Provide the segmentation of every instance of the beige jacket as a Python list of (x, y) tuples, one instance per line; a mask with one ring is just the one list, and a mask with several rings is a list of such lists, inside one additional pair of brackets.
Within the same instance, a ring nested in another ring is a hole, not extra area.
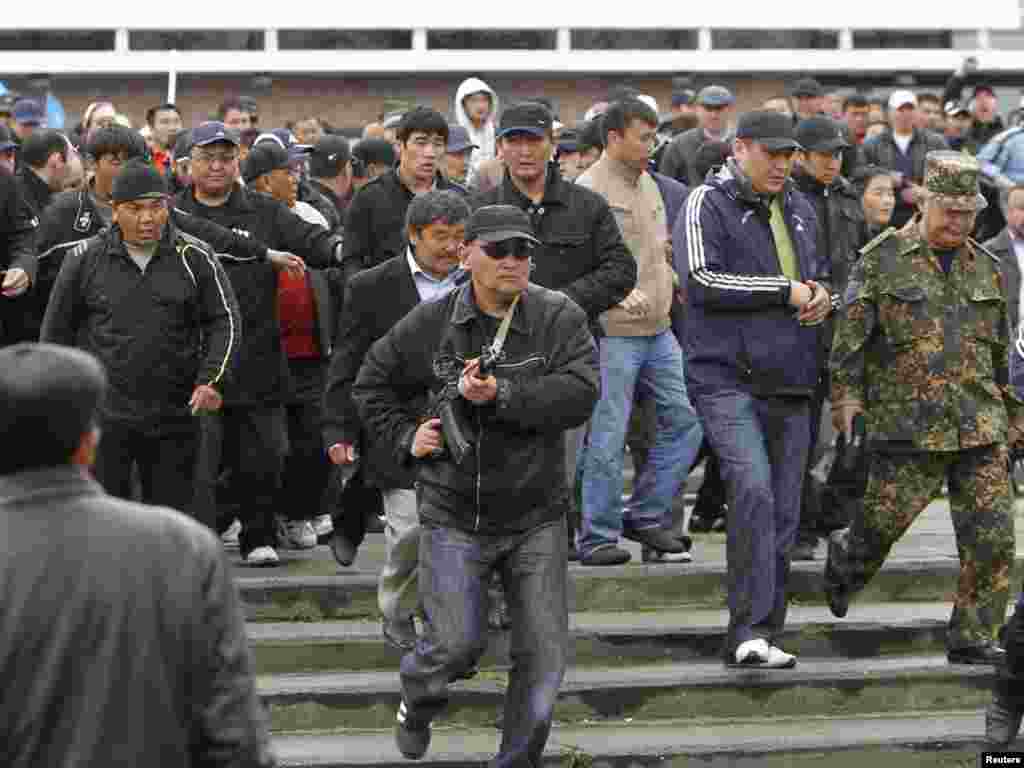
[(624, 240), (637, 263), (638, 273), (636, 287), (646, 295), (650, 304), (650, 312), (644, 317), (629, 314), (619, 306), (611, 308), (598, 318), (607, 336), (652, 336), (669, 329), (673, 289), (669, 233), (665, 206), (657, 184), (647, 171), (639, 176), (619, 162), (605, 155), (583, 175), (577, 179), (577, 183), (592, 190), (606, 199), (619, 225)]

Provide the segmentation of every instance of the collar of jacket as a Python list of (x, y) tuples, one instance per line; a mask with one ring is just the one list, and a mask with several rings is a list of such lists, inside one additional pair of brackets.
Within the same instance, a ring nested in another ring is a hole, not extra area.
[[(249, 210), (251, 207), (248, 192), (246, 188), (236, 182), (233, 186), (228, 198), (222, 206), (216, 206), (227, 210)], [(211, 207), (204, 204), (195, 197), (195, 193), (194, 186), (190, 186), (185, 191), (185, 199), (188, 204), (185, 210), (195, 210), (196, 207)]]
[(50, 467), (28, 470), (0, 476), (0, 502), (20, 501), (36, 496), (60, 495), (103, 494), (101, 486), (88, 476), (85, 469), (70, 464), (54, 467)]
[[(155, 257), (172, 247), (177, 236), (177, 232), (169, 216), (161, 238), (153, 255)], [(122, 231), (119, 225), (113, 224), (108, 231), (107, 236), (108, 246), (124, 256), (128, 259), (128, 253), (122, 237)]]
[[(547, 206), (553, 204), (568, 205), (569, 183), (561, 175), (557, 163), (549, 163), (546, 174), (544, 194), (541, 201), (537, 205)], [(520, 202), (518, 206), (525, 210), (531, 206), (535, 205), (532, 200), (522, 193), (514, 184), (507, 168), (505, 169), (503, 183), (506, 200), (510, 195)]]
[[(451, 319), (453, 325), (463, 325), (483, 314), (475, 302), (471, 280), (460, 287), (455, 293)], [(521, 297), (516, 309), (509, 327), (519, 333), (526, 335), (532, 334), (532, 325), (529, 320), (527, 306), (527, 297), (529, 293), (528, 288)]]
[(20, 173), (32, 196), (33, 202), (44, 201), (51, 197), (52, 193), (48, 184), (27, 164), (21, 168)]
[[(403, 192), (410, 201), (415, 197), (415, 193), (406, 186), (399, 173), (399, 166), (395, 165), (385, 176), (388, 182)], [(448, 180), (439, 169), (435, 173), (434, 189), (443, 190), (451, 189), (465, 193), (465, 190), (459, 185)]]

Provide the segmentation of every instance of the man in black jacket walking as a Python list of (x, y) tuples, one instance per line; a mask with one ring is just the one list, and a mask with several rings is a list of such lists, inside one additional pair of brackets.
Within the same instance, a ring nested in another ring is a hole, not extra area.
[[(239, 300), (245, 332), (234, 373), (225, 394), (225, 406), (219, 424), (209, 422), (204, 437), (215, 445), (204, 444), (197, 485), (209, 487), (215, 484), (221, 462), (231, 471), (233, 496), (238, 500), (243, 528), (240, 538), (240, 552), (248, 565), (276, 565), (274, 514), (285, 448), (284, 401), (290, 382), (282, 341), (277, 305), (278, 280), (273, 267), (265, 261), (224, 259), (224, 264)], [(317, 225), (308, 224), (272, 197), (248, 191), (238, 184), (239, 171), (238, 137), (221, 123), (209, 122), (192, 131), (191, 161), (193, 186), (177, 196), (178, 207), (197, 217), (208, 219), (269, 247), (298, 254), (314, 267), (325, 268), (336, 262), (341, 250), (340, 238)], [(217, 451), (218, 436), (222, 451)]]
[[(439, 299), (456, 287), (456, 275), (469, 207), (459, 194), (439, 189), (413, 199), (407, 212), (407, 234), (410, 244), (406, 253), (355, 276), (349, 284), (339, 323), (339, 341), (333, 356), (324, 398), (324, 443), (334, 464), (342, 466), (352, 464), (359, 454), (362, 458), (365, 484), (381, 489), (386, 519), (386, 561), (381, 571), (378, 595), (384, 634), (393, 644), (410, 651), (416, 639), (412, 613), (416, 605), (419, 526), (412, 468), (395, 460), (392, 446), (362, 428), (350, 391), (369, 348), (419, 303)], [(358, 536), (352, 536), (345, 544), (353, 558)], [(335, 539), (352, 534), (336, 532)]]
[[(449, 683), (467, 673), (487, 648), (487, 586), (494, 571), (502, 575), (511, 616), (513, 657), (498, 765), (539, 765), (549, 732), (556, 697), (565, 669), (568, 637), (567, 538), (558, 497), (564, 431), (587, 421), (598, 398), (597, 354), (584, 312), (567, 297), (528, 283), (533, 247), (538, 243), (526, 214), (512, 206), (486, 206), (473, 213), (466, 230), (461, 264), (471, 272), (471, 282), (441, 300), (421, 304), (371, 348), (352, 392), (364, 422), (401, 465), (414, 467), (419, 485), (420, 547), (420, 594), (427, 618), (425, 636), (401, 662), (402, 698), (395, 739), (406, 758), (421, 758), (429, 746), (431, 721), (445, 705)], [(423, 418), (426, 406), (449, 401), (473, 447), (464, 457), (438, 418)]]
[(24, 302), (18, 301), (36, 280), (37, 264), (35, 245), (35, 226), (30, 210), (23, 200), (14, 175), (0, 169), (0, 347), (23, 340), (26, 322)]
[(96, 476), (110, 494), (131, 499), (131, 466), (138, 463), (143, 501), (187, 510), (191, 500), (198, 431), (195, 416), (199, 411), (216, 411), (221, 407), (224, 381), (241, 340), (241, 324), (231, 285), (216, 259), (203, 242), (179, 232), (168, 221), (169, 198), (164, 180), (152, 166), (138, 161), (125, 165), (113, 188), (114, 226), (82, 251), (65, 258), (43, 322), (42, 341), (87, 349), (103, 362), (112, 386), (102, 409), (105, 438), (97, 456)]

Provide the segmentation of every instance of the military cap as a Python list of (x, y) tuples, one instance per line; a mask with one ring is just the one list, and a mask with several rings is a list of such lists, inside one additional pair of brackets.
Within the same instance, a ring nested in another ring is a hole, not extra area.
[(986, 201), (979, 191), (980, 165), (976, 159), (968, 154), (955, 151), (944, 150), (927, 153), (924, 184), (930, 199), (947, 208), (955, 210), (980, 211), (988, 205)]

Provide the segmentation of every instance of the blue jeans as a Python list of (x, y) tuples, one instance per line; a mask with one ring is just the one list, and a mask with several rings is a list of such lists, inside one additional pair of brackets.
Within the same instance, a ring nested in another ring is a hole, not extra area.
[(494, 570), (501, 575), (511, 621), (511, 667), (505, 701), (503, 735), (500, 750), (491, 765), (497, 768), (531, 768), (541, 765), (543, 751), (550, 731), (556, 697), (564, 675), (568, 649), (567, 538), (564, 520), (557, 520), (522, 533), (494, 536), (475, 534), (426, 522), (422, 525), (419, 546), (419, 590), (426, 617), (424, 634), (414, 651), (404, 656), (401, 663), (401, 685), (409, 722), (427, 724), (446, 706), (448, 685), (466, 674), (484, 653), (488, 642), (488, 590)]
[(695, 403), (720, 464), (727, 497), (727, 573), (730, 622), (726, 652), (731, 654), (740, 643), (756, 638), (770, 639), (783, 629), (787, 607), (785, 591), (792, 551), (799, 522), (802, 490), (810, 439), (810, 398), (761, 398), (736, 390), (723, 390), (695, 395)]
[[(580, 556), (585, 557), (599, 548), (616, 544), (625, 523), (637, 530), (661, 527), (670, 513), (674, 496), (687, 477), (704, 437), (701, 424), (687, 396), (682, 352), (671, 330), (650, 337), (605, 337), (600, 340), (601, 396), (592, 417), (589, 441), (583, 455), (583, 478), (582, 487), (583, 523), (579, 544)], [(645, 470), (635, 479), (633, 493), (622, 508), (624, 447), (635, 391), (639, 388), (639, 395), (654, 400), (657, 425), (655, 438)]]

